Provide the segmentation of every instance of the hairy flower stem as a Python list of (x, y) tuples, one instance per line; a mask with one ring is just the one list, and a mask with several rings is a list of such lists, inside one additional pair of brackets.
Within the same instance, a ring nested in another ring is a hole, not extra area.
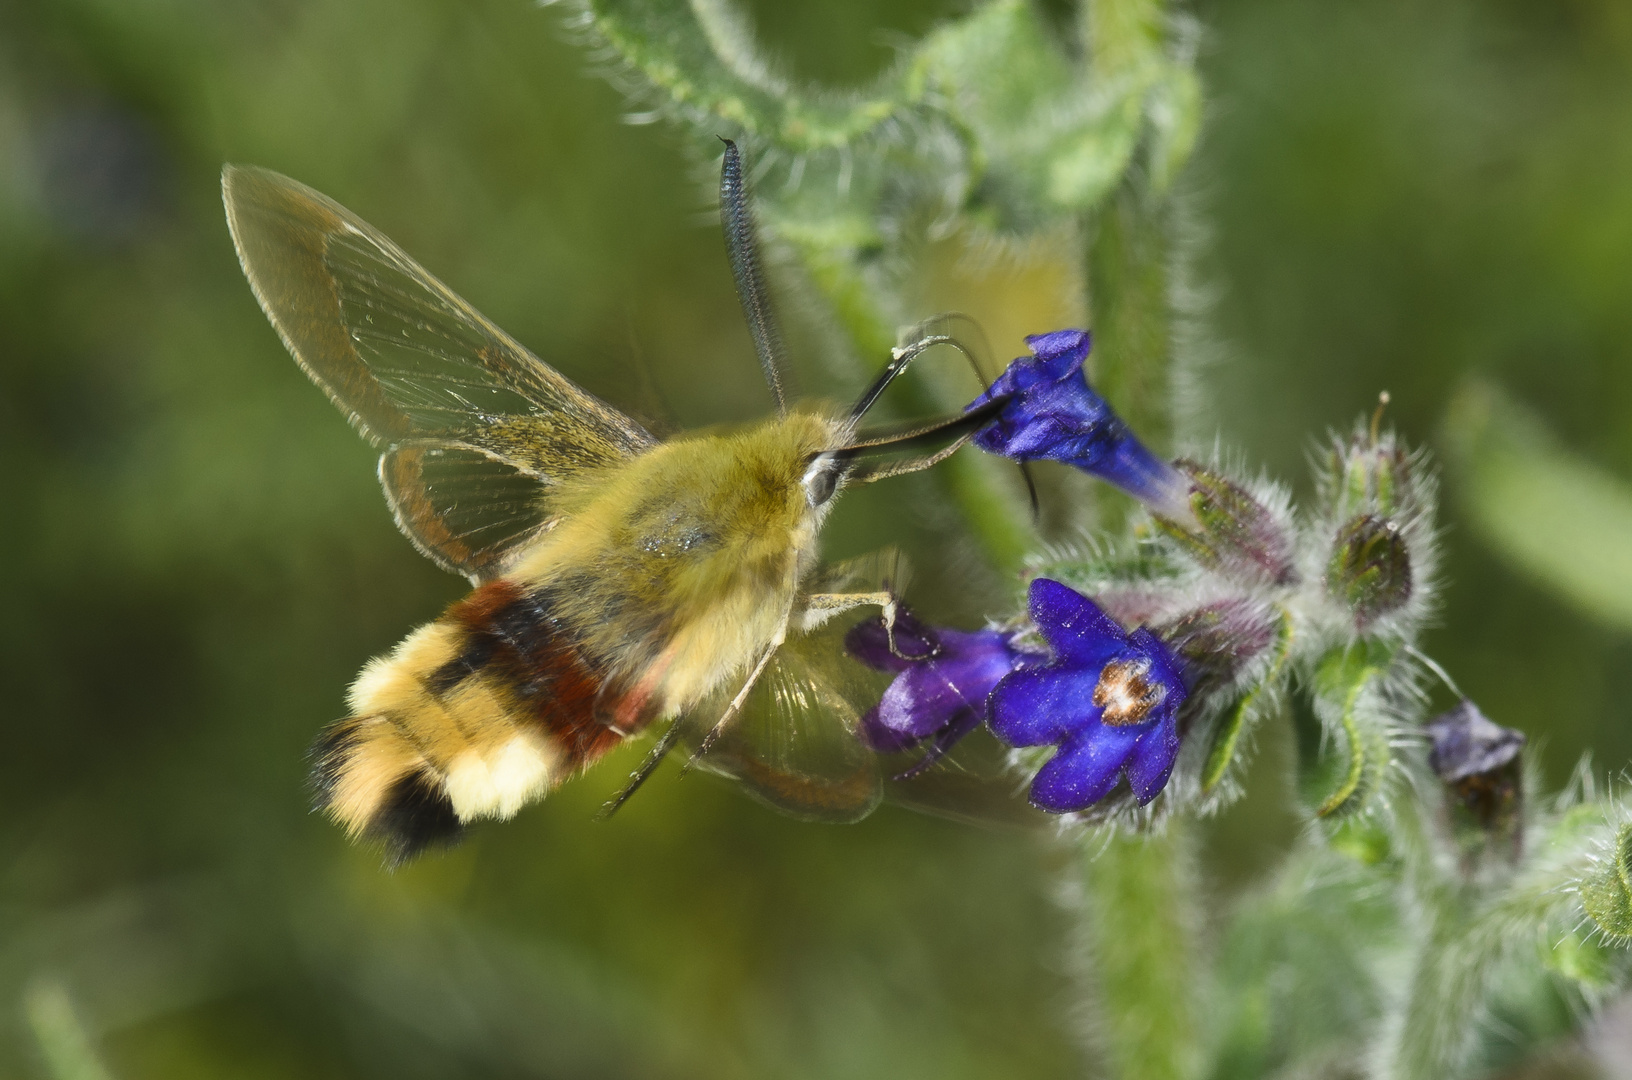
[[(1163, 193), (1152, 190), (1152, 178), (1147, 169), (1134, 169), (1123, 175), (1122, 181), (1087, 217), (1086, 281), (1096, 346), (1092, 382), (1146, 443), (1161, 448), (1170, 433), (1169, 382), (1171, 335), (1169, 296), (1169, 214)], [(1103, 86), (1139, 79), (1140, 72), (1158, 63), (1165, 47), (1166, 4), (1161, 0), (1089, 0), (1082, 5), (1079, 29), (1094, 81)]]
[(1089, 1039), (1104, 1060), (1107, 1075), (1128, 1080), (1178, 1080), (1196, 1075), (1200, 1060), (1199, 1019), (1194, 996), (1199, 982), (1191, 966), (1196, 955), (1189, 837), (1183, 821), (1171, 819), (1163, 833), (1150, 835), (1117, 834), (1101, 849), (1102, 835), (1086, 842), (1081, 865), (1087, 962), (1084, 978), (1092, 984), (1093, 1013), (1087, 1020)]
[[(1084, 935), (1089, 944), (1093, 1039), (1106, 1060), (1108, 1075), (1129, 1080), (1176, 1080), (1198, 1074), (1202, 1057), (1196, 996), (1199, 984), (1187, 823), (1172, 817), (1160, 835), (1117, 835), (1099, 852), (1099, 839), (1089, 833), (1084, 845)], [(1170, 369), (1173, 350), (1169, 276), (1171, 216), (1167, 198), (1150, 189), (1150, 175), (1136, 168), (1086, 217), (1084, 261), (1095, 344), (1092, 381), (1134, 431), (1160, 454), (1170, 435)], [(1138, 78), (1139, 71), (1158, 62), (1164, 47), (1165, 4), (1160, 0), (1090, 0), (1082, 5), (1081, 32), (1093, 79), (1102, 85)], [(1100, 523), (1113, 528), (1131, 507), (1124, 499), (1101, 498)]]
[(1095, 342), (1092, 382), (1130, 426), (1148, 444), (1160, 448), (1171, 434), (1169, 372), (1171, 349), (1171, 322), (1168, 298), (1168, 223), (1162, 200), (1125, 184), (1093, 215), (1088, 232), (1087, 276)]
[(1415, 909), (1420, 930), (1408, 983), (1385, 1024), (1373, 1075), (1391, 1080), (1434, 1080), (1468, 1074), (1478, 1044), (1480, 1027), (1504, 969), (1518, 961), (1524, 965), (1510, 977), (1547, 979), (1550, 971), (1589, 996), (1601, 976), (1594, 962), (1594, 944), (1578, 938), (1580, 912), (1570, 883), (1588, 867), (1602, 828), (1602, 813), (1587, 805), (1551, 823), (1530, 859), (1512, 878), (1493, 889), (1460, 879), (1432, 858), (1420, 806), (1414, 802), (1401, 807), (1396, 837), (1407, 851), (1408, 872), (1404, 900)]

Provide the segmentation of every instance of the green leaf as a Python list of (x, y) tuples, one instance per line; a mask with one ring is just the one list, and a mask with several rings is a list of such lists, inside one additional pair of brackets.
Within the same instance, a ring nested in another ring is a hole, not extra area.
[(1449, 408), (1445, 425), (1447, 454), (1457, 492), (1479, 535), (1512, 565), (1584, 613), (1617, 627), (1632, 627), (1632, 486), (1564, 449), (1534, 415), (1489, 383), (1473, 380), (1462, 387)]
[(969, 132), (975, 149), (976, 176), (986, 178), (985, 196), (999, 205), (1011, 226), (1055, 211), (1091, 208), (1115, 187), (1126, 171), (1141, 132), (1142, 103), (1150, 75), (1110, 82), (1091, 80), (1089, 72), (1068, 60), (1033, 5), (1022, 0), (998, 0), (926, 37), (914, 59), (906, 82), (912, 99), (940, 103), (955, 123)]

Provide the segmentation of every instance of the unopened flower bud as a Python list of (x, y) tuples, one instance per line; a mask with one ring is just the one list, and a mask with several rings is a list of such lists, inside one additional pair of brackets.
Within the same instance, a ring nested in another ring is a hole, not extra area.
[(1323, 493), (1332, 518), (1345, 521), (1361, 513), (1404, 521), (1420, 512), (1423, 494), (1421, 480), (1415, 474), (1420, 463), (1404, 447), (1393, 432), (1380, 429), (1382, 404), (1369, 423), (1362, 423), (1349, 435), (1335, 438), (1327, 453)]
[(1623, 825), (1619, 830), (1610, 849), (1591, 873), (1581, 880), (1578, 886), (1582, 907), (1601, 932), (1610, 938), (1624, 941), (1632, 936), (1632, 825)]
[(1229, 683), (1245, 666), (1275, 642), (1279, 628), (1275, 615), (1264, 605), (1245, 597), (1227, 597), (1186, 611), (1154, 627), (1154, 631), (1181, 659), (1193, 693), (1202, 694)]
[(1357, 629), (1363, 630), (1378, 617), (1400, 608), (1410, 600), (1413, 588), (1412, 566), (1409, 549), (1397, 523), (1393, 519), (1369, 514), (1360, 514), (1348, 520), (1338, 531), (1333, 543), (1325, 574), (1327, 591), (1351, 610)]
[(1492, 723), (1471, 700), (1464, 699), (1455, 707), (1429, 721), (1424, 728), (1431, 741), (1429, 760), (1431, 768), (1453, 793), (1462, 814), (1473, 829), (1461, 829), (1465, 847), (1477, 847), (1489, 840), (1508, 840), (1517, 845), (1522, 802), (1521, 753), (1527, 739), (1523, 733)]
[(1157, 525), (1185, 547), (1198, 562), (1245, 582), (1285, 586), (1296, 582), (1291, 536), (1274, 513), (1244, 488), (1191, 460), (1179, 459), (1174, 465), (1189, 478), (1188, 502), (1194, 518), (1193, 526), (1157, 514)]

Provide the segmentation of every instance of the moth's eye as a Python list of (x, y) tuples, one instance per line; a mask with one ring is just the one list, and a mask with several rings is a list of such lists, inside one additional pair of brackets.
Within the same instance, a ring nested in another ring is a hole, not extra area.
[(813, 508), (819, 507), (829, 500), (835, 492), (839, 478), (840, 470), (838, 462), (824, 454), (814, 459), (803, 476), (802, 481), (808, 504)]

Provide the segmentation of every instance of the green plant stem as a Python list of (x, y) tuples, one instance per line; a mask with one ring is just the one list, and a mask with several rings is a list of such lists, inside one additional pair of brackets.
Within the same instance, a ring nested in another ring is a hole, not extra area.
[(1171, 433), (1169, 374), (1172, 330), (1168, 291), (1168, 215), (1163, 201), (1135, 190), (1127, 182), (1090, 217), (1086, 259), (1089, 300), (1094, 337), (1092, 382), (1147, 445), (1164, 446)]
[(1402, 800), (1395, 811), (1395, 837), (1405, 854), (1407, 870), (1403, 901), (1418, 913), (1419, 935), (1406, 992), (1384, 1026), (1381, 1074), (1399, 1080), (1441, 1080), (1466, 1074), (1479, 1040), (1479, 1023), (1506, 965), (1521, 961), (1526, 977), (1547, 978), (1547, 967), (1593, 989), (1556, 954), (1578, 948), (1574, 925), (1580, 920), (1579, 905), (1570, 884), (1589, 866), (1600, 837), (1602, 814), (1588, 806), (1557, 821), (1514, 877), (1492, 890), (1461, 879), (1433, 857), (1422, 805)]
[[(1097, 854), (1094, 836), (1085, 840), (1085, 929), (1092, 966), (1094, 1030), (1111, 1076), (1137, 1080), (1176, 1080), (1198, 1074), (1201, 1057), (1197, 992), (1199, 985), (1189, 846), (1185, 823), (1174, 818), (1160, 835), (1117, 835)], [(1085, 263), (1093, 341), (1092, 382), (1145, 442), (1160, 449), (1170, 437), (1169, 371), (1172, 354), (1169, 294), (1169, 215), (1162, 198), (1144, 191), (1136, 169), (1087, 215)], [(1164, 5), (1158, 0), (1094, 0), (1083, 5), (1081, 27), (1092, 80), (1099, 86), (1131, 82), (1162, 56)], [(1102, 499), (1101, 514), (1110, 520), (1126, 509)]]
[(1129, 1080), (1177, 1080), (1195, 1075), (1200, 1058), (1200, 1035), (1195, 996), (1197, 985), (1189, 838), (1184, 823), (1174, 819), (1160, 835), (1117, 835), (1101, 849), (1102, 835), (1089, 834), (1085, 841), (1082, 870), (1088, 963), (1095, 1008), (1089, 1034), (1104, 1057), (1108, 1075)]

